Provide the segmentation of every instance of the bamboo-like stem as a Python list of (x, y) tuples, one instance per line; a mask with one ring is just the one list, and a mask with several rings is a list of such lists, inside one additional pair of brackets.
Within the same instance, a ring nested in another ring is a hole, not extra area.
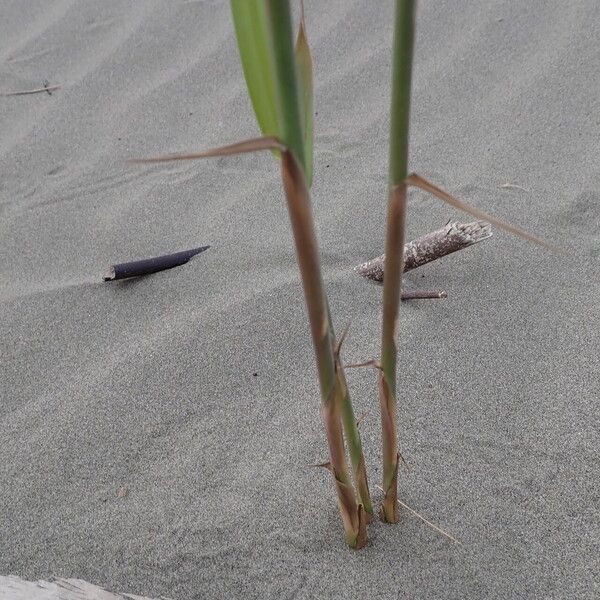
[(393, 186), (397, 185), (407, 177), (410, 96), (411, 90), (412, 62), (414, 39), (414, 24), (416, 8), (416, 0), (396, 0), (395, 11), (395, 23), (393, 47), (393, 63), (390, 134), (390, 161), (389, 165), (390, 185)]
[(388, 201), (387, 224), (385, 252), (386, 256), (384, 276), (381, 354), (381, 369), (379, 377), (379, 391), (382, 427), (383, 479), (384, 498), (380, 513), (382, 520), (393, 523), (397, 521), (397, 496), (398, 446), (396, 430), (396, 372), (397, 352), (396, 339), (401, 287), (407, 195), (404, 181), (408, 174), (408, 140), (410, 97), (414, 36), (415, 0), (396, 0), (393, 52), (393, 67), (390, 134), (390, 191)]
[(347, 543), (352, 547), (360, 548), (367, 542), (366, 523), (362, 505), (357, 504), (346, 462), (345, 447), (340, 416), (340, 388), (326, 298), (321, 273), (309, 195), (302, 169), (292, 152), (286, 151), (282, 153), (282, 176), (303, 286), (317, 363), (322, 401), (322, 415), (326, 431), (330, 455), (330, 467), (335, 480), (339, 506), (346, 534)]
[(326, 431), (330, 454), (330, 463), (336, 486), (338, 501), (348, 544), (358, 549), (366, 543), (366, 524), (362, 504), (357, 504), (351, 477), (347, 468), (344, 439), (340, 411), (346, 412), (348, 402), (344, 402), (344, 390), (333, 345), (333, 331), (323, 284), (306, 175), (307, 171), (299, 93), (289, 5), (288, 0), (265, 0), (266, 13), (271, 47), (271, 58), (275, 80), (275, 96), (280, 117), (281, 137), (287, 148), (282, 154), (281, 164), (283, 181), (308, 313), (318, 369), (322, 401), (322, 415)]
[(316, 239), (307, 188), (297, 171), (299, 165), (291, 152), (285, 151), (282, 155), (282, 176), (288, 207), (307, 307), (312, 336), (319, 372), (319, 379), (323, 401), (327, 403), (332, 400), (336, 381), (335, 363), (324, 288), (322, 280)]
[[(288, 1), (279, 0), (266, 0), (266, 13), (270, 26), (273, 64), (277, 82), (276, 89), (281, 117), (282, 139), (302, 166), (305, 175), (310, 178), (311, 165), (307, 164), (311, 159), (305, 146), (302, 130), (303, 121), (300, 110), (298, 83), (294, 66), (294, 60), (291, 42), (291, 24)], [(337, 355), (334, 356), (336, 380), (334, 400), (341, 414), (352, 466), (358, 501), (363, 507), (369, 518), (373, 511), (369, 493), (365, 463), (360, 437), (356, 423), (344, 374)], [(334, 341), (334, 332), (332, 322), (328, 312), (329, 335)], [(304, 19), (302, 14), (301, 34), (304, 35), (303, 29)], [(298, 248), (298, 253), (303, 252), (302, 248)]]
[(330, 454), (330, 461), (327, 465), (334, 476), (339, 505), (348, 544), (357, 549), (367, 543), (366, 518), (362, 504), (357, 504), (351, 479), (346, 462), (345, 446), (340, 415), (340, 402), (335, 400), (340, 396), (338, 372), (336, 368), (336, 355), (327, 301), (322, 280), (308, 188), (302, 167), (291, 151), (277, 138), (264, 137), (190, 154), (161, 156), (133, 161), (139, 163), (150, 163), (213, 157), (265, 150), (279, 150), (282, 156), (281, 165), (283, 182), (301, 276), (315, 351), (322, 402), (321, 412), (326, 431)]
[(379, 373), (379, 393), (382, 429), (383, 485), (385, 495), (380, 514), (382, 520), (393, 523), (397, 522), (397, 493), (398, 447), (396, 428), (396, 375), (397, 347), (396, 342), (399, 307), (401, 292), (401, 283), (406, 207), (406, 186), (402, 182), (390, 191), (387, 220), (386, 257), (384, 277), (381, 361), (381, 369)]

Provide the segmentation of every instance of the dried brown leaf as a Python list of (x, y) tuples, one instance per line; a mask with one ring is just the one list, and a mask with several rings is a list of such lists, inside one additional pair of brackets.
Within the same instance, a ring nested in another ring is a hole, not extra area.
[(428, 192), (457, 209), (467, 213), (475, 217), (486, 221), (506, 231), (531, 242), (556, 252), (560, 252), (559, 248), (524, 230), (512, 225), (507, 222), (492, 216), (479, 209), (475, 208), (451, 195), (415, 173), (411, 173), (405, 180), (407, 184), (417, 187)]
[(313, 464), (307, 465), (311, 468), (324, 468), (333, 473), (333, 469), (331, 463), (332, 462), (327, 461), (326, 462)]
[(341, 351), (342, 346), (348, 335), (351, 324), (349, 321), (343, 330), (341, 335), (334, 351), (335, 357), (337, 359), (339, 358)]
[(130, 159), (126, 162), (137, 164), (144, 163), (149, 163), (166, 162), (182, 160), (191, 160), (223, 156), (229, 156), (238, 154), (249, 153), (267, 150), (276, 150), (283, 151), (287, 148), (276, 138), (267, 136), (265, 137), (255, 138), (232, 144), (195, 153), (183, 154), (175, 154), (146, 158)]
[(381, 370), (381, 363), (377, 360), (373, 359), (364, 362), (358, 363), (353, 363), (344, 365), (344, 369), (355, 368), (372, 367), (376, 369)]

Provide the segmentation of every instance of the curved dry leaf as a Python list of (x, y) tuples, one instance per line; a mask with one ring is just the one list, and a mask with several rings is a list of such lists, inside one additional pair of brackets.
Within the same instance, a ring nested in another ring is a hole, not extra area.
[(475, 208), (444, 191), (416, 173), (411, 173), (405, 180), (407, 184), (417, 187), (428, 192), (457, 209), (467, 213), (479, 219), (484, 220), (506, 231), (531, 242), (556, 252), (561, 252), (559, 248), (524, 230), (512, 225), (507, 222), (492, 216), (479, 209)]
[(269, 136), (265, 136), (248, 140), (195, 153), (181, 154), (173, 154), (154, 157), (130, 159), (126, 162), (137, 164), (144, 163), (149, 163), (166, 162), (182, 160), (192, 160), (223, 156), (228, 156), (246, 153), (250, 153), (267, 150), (273, 150), (286, 151), (285, 145), (280, 142), (278, 138)]

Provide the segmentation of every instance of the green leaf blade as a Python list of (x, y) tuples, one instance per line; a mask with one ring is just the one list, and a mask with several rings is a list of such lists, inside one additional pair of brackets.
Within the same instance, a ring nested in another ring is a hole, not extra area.
[(301, 107), (301, 113), (304, 137), (305, 165), (305, 173), (308, 185), (312, 185), (313, 171), (313, 118), (314, 96), (313, 73), (313, 63), (311, 54), (306, 35), (304, 17), (303, 14), (299, 29), (295, 47), (295, 56), (298, 75), (299, 95)]
[(272, 63), (270, 56), (269, 27), (264, 0), (231, 0), (231, 8), (242, 67), (249, 94), (258, 123), (263, 135), (280, 137), (281, 132), (275, 88), (275, 81)]

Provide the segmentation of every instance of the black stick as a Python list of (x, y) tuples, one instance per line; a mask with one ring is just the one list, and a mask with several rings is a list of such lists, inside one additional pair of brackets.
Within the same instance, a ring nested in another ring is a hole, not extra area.
[[(437, 259), (467, 247), (491, 237), (491, 227), (488, 223), (481, 221), (476, 221), (471, 223), (461, 224), (451, 221), (444, 227), (421, 237), (408, 243), (404, 247), (404, 273)], [(356, 267), (355, 271), (367, 278), (380, 283), (383, 282), (385, 255), (381, 255)]]
[(194, 256), (210, 248), (210, 245), (201, 247), (172, 254), (131, 262), (112, 265), (103, 277), (104, 281), (118, 280), (122, 279), (150, 274), (182, 265), (188, 262)]

